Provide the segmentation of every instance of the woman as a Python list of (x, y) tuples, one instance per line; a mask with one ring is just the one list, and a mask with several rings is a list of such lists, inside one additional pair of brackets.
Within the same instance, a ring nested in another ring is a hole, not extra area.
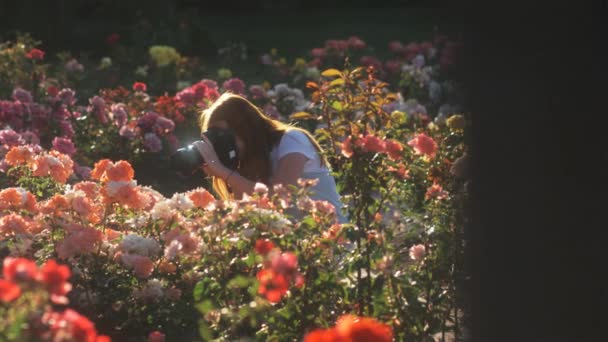
[(207, 109), (202, 114), (199, 121), (203, 132), (212, 127), (230, 129), (234, 132), (240, 164), (236, 170), (230, 170), (221, 163), (210, 141), (203, 134), (202, 141), (193, 143), (206, 162), (202, 169), (213, 178), (213, 187), (222, 198), (241, 198), (243, 193), (252, 193), (256, 182), (267, 184), (271, 190), (275, 184), (287, 185), (296, 184), (299, 178), (320, 180), (312, 189), (311, 199), (324, 200), (334, 205), (339, 221), (343, 223), (347, 221), (342, 213), (342, 204), (336, 188), (335, 181), (328, 168), (328, 164), (322, 153), (322, 149), (313, 137), (305, 130), (268, 118), (253, 104), (241, 96), (225, 92)]

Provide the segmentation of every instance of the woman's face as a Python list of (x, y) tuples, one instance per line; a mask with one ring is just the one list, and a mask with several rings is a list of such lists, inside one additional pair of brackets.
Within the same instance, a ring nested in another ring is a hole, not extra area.
[[(245, 148), (245, 144), (243, 140), (239, 136), (235, 134), (235, 141), (237, 149), (237, 152), (239, 156), (244, 156)], [(226, 121), (221, 120), (209, 125), (209, 127), (215, 127), (223, 129), (231, 129)]]

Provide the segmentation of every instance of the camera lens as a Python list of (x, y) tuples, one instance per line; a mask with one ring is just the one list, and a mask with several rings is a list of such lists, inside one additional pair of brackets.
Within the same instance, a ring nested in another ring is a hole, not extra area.
[[(230, 130), (223, 129), (212, 127), (203, 133), (210, 141), (221, 163), (225, 166), (231, 169), (236, 169), (238, 165), (238, 161), (236, 145), (234, 136)], [(191, 144), (183, 148), (178, 149), (171, 159), (172, 167), (179, 172), (185, 175), (191, 175), (204, 163), (204, 159), (196, 148)]]
[(172, 157), (171, 162), (174, 169), (185, 175), (192, 174), (198, 167), (204, 163), (204, 159), (198, 151), (193, 145), (189, 145), (185, 147), (178, 149)]

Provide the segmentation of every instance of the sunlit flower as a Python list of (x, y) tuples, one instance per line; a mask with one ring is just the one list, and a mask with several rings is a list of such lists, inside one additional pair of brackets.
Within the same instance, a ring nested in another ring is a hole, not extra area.
[(98, 244), (103, 240), (102, 232), (96, 229), (75, 224), (70, 224), (66, 229), (68, 232), (66, 236), (57, 246), (57, 254), (60, 259), (66, 259), (78, 255), (87, 254), (93, 252)]
[(136, 254), (144, 256), (156, 256), (160, 251), (160, 246), (156, 240), (149, 238), (143, 237), (139, 235), (133, 234), (128, 234), (121, 243), (120, 247), (123, 252), (132, 254)]
[(394, 140), (387, 140), (386, 142), (385, 140), (385, 145), (386, 151), (391, 159), (393, 160), (397, 160), (401, 159), (402, 155), (403, 147), (398, 141)]
[(428, 188), (426, 193), (425, 195), (425, 199), (437, 199), (439, 200), (444, 199), (448, 197), (448, 192), (444, 191), (441, 185), (435, 182), (434, 182), (432, 186)]
[(352, 136), (348, 136), (341, 144), (341, 154), (347, 158), (351, 158), (354, 152), (352, 148)]
[(424, 245), (420, 244), (419, 244), (411, 247), (410, 246), (409, 253), (410, 257), (412, 260), (419, 261), (423, 259), (426, 254), (426, 249)]
[(413, 147), (416, 154), (421, 154), (431, 158), (435, 156), (438, 147), (435, 141), (430, 137), (423, 133), (418, 134), (418, 135), (408, 142), (409, 146)]
[(158, 202), (157, 202), (152, 209), (150, 213), (153, 219), (157, 220), (160, 219), (170, 220), (176, 213), (173, 209), (170, 200), (163, 200)]
[(14, 166), (20, 165), (31, 162), (34, 156), (34, 153), (31, 147), (25, 146), (13, 146), (5, 156), (5, 160), (9, 165)]
[(380, 138), (376, 136), (372, 135), (366, 135), (357, 141), (357, 144), (365, 151), (370, 152), (381, 153), (386, 151), (386, 145), (384, 141)]
[(194, 203), (187, 194), (177, 193), (175, 193), (170, 200), (171, 206), (172, 208), (176, 210), (183, 211), (188, 210), (194, 208), (195, 204)]
[(22, 188), (17, 188), (13, 187), (0, 190), (0, 210), (9, 209), (16, 210), (25, 209), (31, 211), (35, 211), (37, 206), (36, 198), (33, 194), (26, 190)]
[(133, 269), (135, 274), (139, 278), (148, 278), (152, 273), (154, 269), (154, 265), (149, 257), (135, 254), (123, 253), (121, 256), (121, 260), (124, 265), (129, 269)]
[(102, 181), (114, 181), (118, 182), (121, 181), (125, 181), (129, 182), (129, 181), (133, 180), (134, 175), (134, 171), (132, 167), (128, 161), (120, 160), (107, 168), (105, 172), (105, 177), (106, 178), (102, 177)]
[(28, 218), (15, 213), (11, 213), (0, 218), (0, 236), (23, 235), (29, 235), (33, 229), (35, 232), (35, 223)]
[(216, 201), (213, 196), (210, 192), (203, 188), (198, 188), (186, 193), (195, 206), (199, 208), (207, 208)]

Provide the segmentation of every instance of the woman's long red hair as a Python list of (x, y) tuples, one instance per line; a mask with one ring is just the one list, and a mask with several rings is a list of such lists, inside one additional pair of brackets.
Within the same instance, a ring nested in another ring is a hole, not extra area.
[[(243, 97), (232, 93), (224, 93), (207, 109), (203, 111), (199, 119), (199, 123), (203, 132), (223, 120), (233, 132), (243, 140), (245, 147), (243, 155), (238, 156), (240, 161), (238, 171), (240, 175), (250, 180), (270, 185), (270, 178), (272, 173), (270, 155), (271, 149), (280, 142), (282, 136), (286, 131), (294, 129), (306, 134), (321, 156), (322, 165), (327, 165), (327, 161), (323, 156), (322, 150), (318, 143), (310, 133), (304, 130), (268, 117), (255, 105)], [(220, 197), (226, 199), (233, 197), (229, 190), (225, 181), (218, 177), (213, 177), (213, 188)]]

